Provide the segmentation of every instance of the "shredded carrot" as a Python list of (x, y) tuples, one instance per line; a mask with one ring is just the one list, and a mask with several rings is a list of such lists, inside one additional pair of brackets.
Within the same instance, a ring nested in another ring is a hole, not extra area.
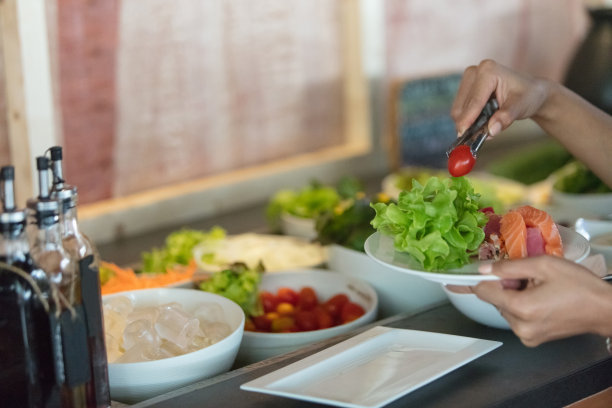
[(130, 268), (122, 268), (112, 263), (106, 262), (102, 262), (103, 266), (112, 270), (113, 274), (101, 288), (102, 295), (131, 290), (161, 287), (191, 279), (196, 270), (196, 264), (193, 259), (188, 266), (179, 265), (167, 269), (166, 273), (152, 274), (148, 273), (144, 274), (137, 274)]

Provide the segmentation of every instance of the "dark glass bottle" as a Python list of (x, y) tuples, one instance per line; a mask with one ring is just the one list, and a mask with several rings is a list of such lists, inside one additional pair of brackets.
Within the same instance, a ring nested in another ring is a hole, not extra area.
[[(2, 198), (3, 211), (0, 215), (0, 260), (4, 265), (0, 266), (0, 359), (2, 366), (0, 373), (0, 400), (3, 406), (32, 407), (55, 406), (59, 405), (60, 392), (54, 369), (49, 310), (44, 308), (44, 303), (49, 306), (49, 285), (46, 274), (34, 264), (30, 256), (28, 242), (25, 230), (26, 222), (26, 212), (16, 208), (14, 200), (14, 170), (12, 166), (6, 166), (1, 169), (0, 178), (3, 193)], [(17, 274), (11, 267), (21, 271), (23, 275)]]
[[(77, 214), (77, 205), (78, 199), (77, 188), (66, 183), (63, 176), (62, 161), (62, 149), (59, 145), (49, 148), (53, 178), (51, 193), (51, 197), (58, 201), (60, 212), (60, 221), (63, 246), (74, 262), (80, 265), (80, 278), (83, 285), (81, 294), (88, 319), (88, 340), (93, 381), (87, 391), (88, 406), (92, 407), (105, 408), (110, 406), (110, 395), (106, 349), (104, 339), (100, 289), (99, 284), (99, 255), (93, 243), (80, 229)], [(91, 256), (92, 262), (88, 265), (81, 262)]]

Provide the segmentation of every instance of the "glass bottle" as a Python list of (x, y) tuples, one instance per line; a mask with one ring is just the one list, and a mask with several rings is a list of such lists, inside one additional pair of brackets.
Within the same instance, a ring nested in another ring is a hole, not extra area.
[(39, 193), (38, 197), (28, 200), (27, 205), (30, 212), (30, 232), (31, 255), (34, 261), (45, 271), (51, 282), (55, 284), (71, 305), (80, 304), (81, 298), (79, 280), (76, 264), (65, 250), (63, 246), (59, 214), (59, 203), (50, 197), (49, 172), (49, 160), (45, 157), (37, 157), (37, 164), (39, 183)]
[(51, 197), (59, 201), (60, 207), (60, 217), (62, 236), (64, 247), (73, 258), (77, 260), (84, 258), (89, 255), (93, 255), (93, 261), (92, 266), (96, 268), (99, 267), (99, 255), (93, 243), (79, 228), (77, 213), (77, 207), (78, 197), (77, 188), (66, 183), (63, 177), (62, 160), (62, 149), (59, 145), (49, 148), (51, 158), (53, 181), (51, 191)]
[(85, 318), (82, 305), (80, 279), (77, 266), (63, 246), (62, 237), (59, 220), (59, 203), (50, 197), (49, 168), (49, 159), (43, 156), (36, 158), (39, 183), (39, 196), (28, 200), (29, 218), (30, 251), (32, 259), (48, 276), (52, 290), (56, 287), (59, 300), (59, 317), (61, 332), (61, 347), (62, 351), (60, 372), (61, 380), (61, 398), (63, 407), (87, 407), (86, 390), (91, 380)]
[[(16, 208), (14, 198), (14, 167), (5, 165), (0, 172), (0, 182), (2, 189), (2, 212), (0, 216), (0, 261), (11, 267), (16, 268), (33, 279), (30, 281), (4, 266), (0, 266), (0, 334), (0, 359), (2, 366), (0, 373), (0, 400), (4, 406), (36, 407), (59, 405), (59, 388), (57, 384), (54, 368), (49, 313), (43, 306), (43, 300), (48, 304), (49, 296), (49, 285), (46, 274), (34, 264), (29, 253), (29, 246), (26, 234), (26, 212)], [(40, 290), (37, 294), (35, 286)]]
[[(53, 178), (51, 193), (51, 197), (58, 201), (60, 212), (60, 221), (63, 246), (73, 261), (81, 267), (80, 274), (81, 281), (84, 285), (81, 294), (86, 312), (88, 316), (88, 343), (90, 350), (91, 373), (93, 380), (87, 391), (88, 405), (92, 407), (105, 408), (110, 406), (110, 394), (107, 357), (104, 338), (101, 299), (99, 284), (99, 255), (93, 243), (80, 229), (77, 214), (77, 205), (78, 199), (77, 188), (66, 183), (63, 176), (62, 155), (62, 149), (59, 145), (49, 148)], [(81, 263), (85, 258), (91, 256), (92, 262), (88, 265)]]

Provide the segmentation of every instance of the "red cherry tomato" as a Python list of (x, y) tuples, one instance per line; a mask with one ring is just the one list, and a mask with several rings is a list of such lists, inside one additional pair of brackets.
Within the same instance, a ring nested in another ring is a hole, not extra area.
[(448, 169), (450, 174), (454, 177), (458, 177), (463, 176), (467, 174), (471, 171), (474, 166), (476, 159), (472, 154), (470, 148), (466, 145), (459, 145), (450, 153), (448, 161)]
[(318, 325), (317, 318), (314, 311), (306, 310), (301, 310), (296, 313), (295, 318), (295, 322), (298, 327), (301, 331), (307, 331), (316, 330), (319, 328)]
[(297, 307), (301, 310), (312, 310), (318, 303), (318, 299), (316, 293), (312, 287), (303, 287), (299, 293), (299, 297)]
[(270, 292), (266, 291), (262, 291), (259, 295), (265, 314), (266, 313), (275, 311), (277, 306), (278, 302), (275, 295)]
[(331, 316), (334, 320), (340, 318), (343, 305), (349, 301), (347, 294), (336, 294), (325, 302), (324, 306), (326, 310)]
[(298, 302), (298, 297), (299, 299), (298, 293), (293, 290), (293, 289), (286, 287), (282, 287), (278, 289), (277, 294), (277, 299), (279, 303), (284, 302), (290, 303), (294, 306), (296, 306)]
[(333, 319), (323, 306), (318, 306), (314, 309), (314, 313), (315, 315), (317, 320), (317, 324), (319, 329), (323, 329), (331, 327), (335, 324), (334, 323)]
[(344, 324), (355, 320), (365, 314), (363, 307), (356, 303), (348, 301), (343, 306), (341, 313), (341, 322)]
[(288, 332), (292, 329), (295, 324), (294, 318), (287, 316), (282, 316), (272, 320), (270, 328), (272, 332)]
[(261, 316), (253, 316), (252, 319), (254, 325), (257, 330), (262, 331), (270, 331), (271, 327), (271, 320), (264, 315), (259, 315)]
[(247, 318), (246, 317), (245, 322), (244, 330), (249, 331), (256, 331), (256, 327), (252, 319), (251, 318)]

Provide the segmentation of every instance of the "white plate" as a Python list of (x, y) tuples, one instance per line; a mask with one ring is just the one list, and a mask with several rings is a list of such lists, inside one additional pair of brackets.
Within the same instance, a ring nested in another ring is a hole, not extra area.
[[(366, 253), (375, 260), (380, 263), (396, 270), (413, 275), (419, 276), (428, 280), (445, 284), (464, 285), (475, 285), (482, 281), (499, 279), (493, 275), (482, 275), (477, 272), (480, 261), (473, 262), (461, 268), (442, 272), (428, 272), (423, 270), (413, 259), (409, 254), (396, 251), (391, 237), (376, 232), (367, 239), (364, 246)], [(558, 226), (564, 248), (564, 257), (578, 263), (588, 256), (590, 249), (589, 243), (583, 236), (568, 228), (562, 226)]]
[(597, 238), (606, 235), (612, 234), (612, 221), (598, 220), (579, 218), (575, 223), (575, 231), (589, 240), (591, 247), (591, 252), (594, 254), (602, 254), (609, 269), (612, 268), (612, 245), (609, 245), (598, 243)]
[(242, 385), (241, 389), (343, 407), (370, 408), (381, 407), (493, 350), (503, 343), (498, 342), (444, 334), (377, 326), (350, 339)]

